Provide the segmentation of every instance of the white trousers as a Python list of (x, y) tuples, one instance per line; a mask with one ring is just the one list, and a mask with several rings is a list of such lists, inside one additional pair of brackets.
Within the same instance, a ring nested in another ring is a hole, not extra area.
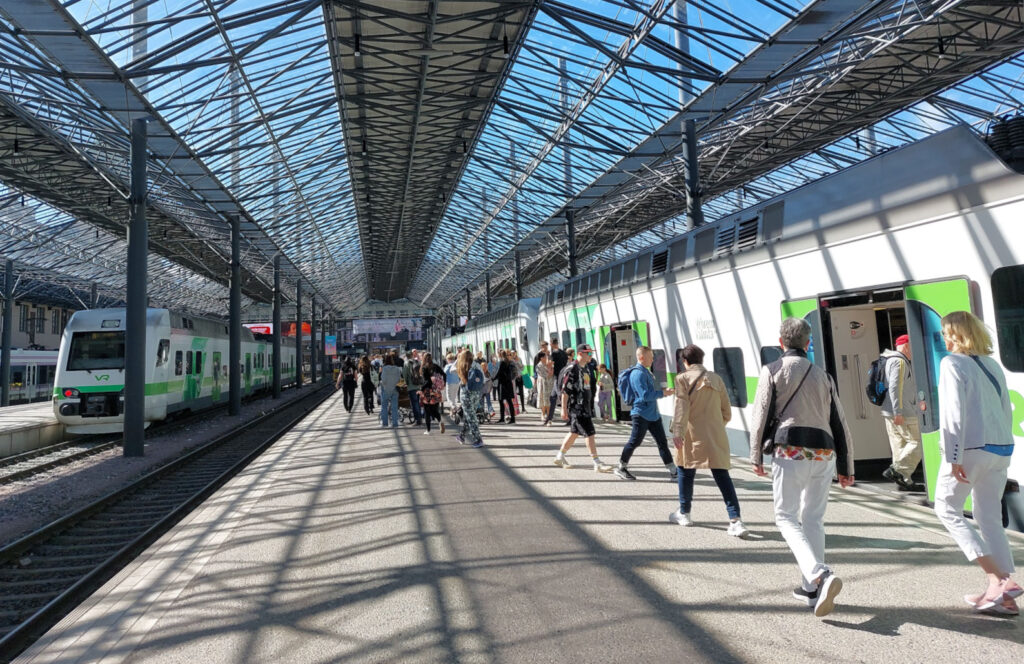
[(460, 404), (459, 397), (459, 389), (462, 385), (459, 383), (450, 383), (445, 385), (449, 408), (450, 409)]
[[(973, 561), (980, 556), (990, 555), (1003, 574), (1015, 572), (1011, 549), (1002, 524), (1001, 500), (1005, 487), (1010, 457), (999, 456), (979, 449), (971, 449), (964, 452), (962, 462), (969, 484), (960, 483), (953, 477), (950, 464), (942, 461), (936, 487), (934, 507), (936, 514), (968, 559)], [(980, 536), (963, 515), (964, 505), (969, 494), (972, 498), (974, 520), (981, 532)]]
[(773, 491), (776, 524), (795, 557), (801, 573), (804, 589), (812, 590), (821, 574), (829, 569), (824, 563), (825, 549), (824, 517), (827, 505), (830, 486), (835, 472), (835, 460), (821, 461), (802, 459), (790, 459), (777, 457), (772, 460)]

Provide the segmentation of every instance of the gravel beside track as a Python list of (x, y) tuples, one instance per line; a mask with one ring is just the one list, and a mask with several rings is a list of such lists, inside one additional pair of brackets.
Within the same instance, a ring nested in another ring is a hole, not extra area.
[(163, 429), (146, 438), (144, 457), (125, 458), (119, 445), (40, 474), (9, 483), (0, 483), (0, 547), (5, 546), (26, 534), (68, 514), (110, 492), (128, 485), (139, 477), (176, 458), (186, 451), (294, 399), (303, 398), (317, 388), (307, 385), (300, 390), (286, 389), (278, 402), (268, 397), (244, 403), (239, 417), (230, 417), (222, 412), (182, 427)]
[(0, 657), (3, 662), (24, 648), (207, 497), (331, 394), (326, 384), (315, 390), (305, 390), (303, 396), (263, 416), (248, 417), (234, 428), (130, 484), (0, 550)]

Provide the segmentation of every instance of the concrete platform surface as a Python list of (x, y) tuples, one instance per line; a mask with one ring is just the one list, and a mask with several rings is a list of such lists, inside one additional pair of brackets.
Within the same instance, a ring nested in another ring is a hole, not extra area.
[[(564, 470), (550, 463), (563, 427), (540, 428), (532, 411), (516, 427), (485, 426), (486, 449), (461, 448), (450, 435), (423, 435), (422, 429), (381, 430), (370, 416), (344, 413), (339, 396), (329, 401), (109, 583), (16, 661), (36, 664), (84, 662), (211, 663), (306, 662), (1010, 662), (1024, 659), (1024, 620), (973, 615), (960, 596), (983, 588), (983, 575), (965, 560), (930, 511), (864, 492), (834, 489), (828, 516), (828, 560), (846, 584), (834, 614), (819, 620), (789, 595), (799, 579), (796, 566), (772, 519), (770, 484), (739, 466), (733, 473), (752, 540), (727, 537), (725, 509), (708, 472), (698, 472), (693, 528), (668, 523), (678, 498), (648, 439), (630, 465), (640, 481), (628, 482), (592, 470), (581, 441), (573, 451), (576, 467)], [(597, 440), (605, 461), (615, 461), (629, 431), (623, 425), (601, 425)], [(1017, 561), (1024, 561), (1024, 545), (1014, 536)]]
[(55, 419), (52, 402), (48, 401), (4, 407), (0, 407), (0, 458), (29, 451), (60, 442), (64, 435), (64, 426)]

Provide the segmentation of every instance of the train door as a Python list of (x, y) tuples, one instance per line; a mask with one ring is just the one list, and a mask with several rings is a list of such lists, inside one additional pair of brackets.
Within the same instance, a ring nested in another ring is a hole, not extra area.
[[(619, 371), (627, 369), (636, 363), (636, 348), (641, 345), (632, 323), (613, 325), (607, 328), (605, 344), (605, 363), (611, 371), (617, 383)], [(629, 408), (623, 407), (619, 394), (616, 389), (613, 400), (613, 411), (617, 421), (630, 421)]]
[(248, 395), (251, 391), (252, 363), (252, 357), (251, 353), (245, 353), (244, 364), (244, 393)]
[[(881, 409), (868, 401), (865, 387), (871, 363), (887, 348), (891, 348), (894, 337), (905, 333), (906, 323), (902, 302), (888, 307), (865, 305), (829, 309), (828, 314), (832, 339), (834, 375), (840, 398), (853, 439), (856, 461), (880, 460), (884, 469), (892, 458)], [(882, 322), (897, 322), (895, 329), (890, 325), (879, 325), (880, 318)]]
[[(954, 311), (964, 310), (973, 312), (970, 283), (965, 277), (945, 280), (910, 284), (904, 288), (907, 317), (907, 325), (913, 356), (914, 375), (919, 399), (923, 399), (927, 406), (925, 411), (919, 414), (921, 424), (923, 463), (928, 499), (934, 501), (935, 485), (941, 460), (940, 455), (939, 433), (941, 404), (938, 399), (939, 363), (947, 353), (942, 335), (940, 322), (942, 317)], [(969, 500), (964, 509), (971, 510)]]
[(215, 403), (220, 401), (221, 395), (221, 375), (222, 353), (218, 351), (214, 351), (212, 355), (212, 377), (213, 381), (212, 392), (212, 398)]

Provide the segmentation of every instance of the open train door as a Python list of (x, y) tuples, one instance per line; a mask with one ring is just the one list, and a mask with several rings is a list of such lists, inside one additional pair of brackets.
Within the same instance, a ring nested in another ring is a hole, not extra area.
[[(636, 349), (646, 341), (646, 323), (640, 322), (632, 322), (612, 325), (602, 328), (605, 349), (604, 356), (605, 363), (611, 371), (616, 383), (620, 372), (636, 364)], [(613, 393), (612, 405), (615, 421), (631, 422), (629, 407), (624, 407), (617, 389)]]
[[(973, 312), (970, 283), (965, 277), (946, 280), (914, 283), (906, 286), (904, 291), (915, 381), (919, 400), (925, 400), (926, 410), (919, 414), (921, 427), (923, 465), (928, 499), (934, 502), (935, 486), (941, 461), (939, 435), (941, 405), (938, 400), (939, 366), (942, 358), (948, 354), (941, 332), (941, 318), (954, 311), (964, 310)], [(971, 510), (969, 501), (964, 509)]]

